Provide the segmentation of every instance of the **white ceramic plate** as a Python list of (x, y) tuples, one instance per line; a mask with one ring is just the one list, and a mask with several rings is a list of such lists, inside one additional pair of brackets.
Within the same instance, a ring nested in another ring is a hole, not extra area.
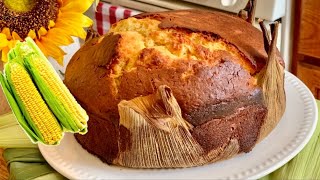
[(286, 110), (284, 116), (275, 129), (249, 153), (239, 155), (231, 159), (199, 167), (174, 169), (132, 169), (114, 166), (110, 166), (101, 162), (98, 158), (90, 154), (78, 144), (72, 134), (66, 134), (60, 145), (53, 147), (39, 145), (41, 153), (51, 166), (67, 178), (74, 179), (249, 179), (254, 179), (262, 177), (282, 166), (300, 152), (310, 139), (315, 129), (317, 121), (317, 108), (316, 103), (309, 89), (298, 79), (290, 73), (286, 72), (285, 77), (285, 85), (287, 101)]

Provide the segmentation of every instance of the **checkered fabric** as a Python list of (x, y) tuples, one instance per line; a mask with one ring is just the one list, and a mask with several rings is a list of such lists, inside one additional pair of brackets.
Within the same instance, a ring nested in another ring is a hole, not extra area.
[(135, 10), (129, 9), (123, 7), (117, 6), (112, 5), (108, 3), (100, 2), (97, 7), (95, 14), (95, 21), (96, 29), (100, 35), (105, 34), (109, 29), (112, 24), (124, 18), (125, 18), (141, 13), (141, 12)]

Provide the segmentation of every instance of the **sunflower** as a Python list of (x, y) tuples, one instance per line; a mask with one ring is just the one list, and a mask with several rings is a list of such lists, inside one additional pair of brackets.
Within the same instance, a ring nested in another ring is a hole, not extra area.
[(2, 51), (2, 60), (6, 62), (8, 50), (12, 49), (17, 41), (22, 41), (27, 37), (31, 37), (41, 49), (46, 56), (53, 57), (59, 64), (63, 65), (63, 57), (66, 53), (58, 46), (64, 46), (73, 43), (71, 36), (79, 37), (83, 39), (86, 37), (86, 31), (82, 28), (92, 26), (92, 20), (83, 14), (92, 4), (94, 0), (0, 0), (0, 51)]

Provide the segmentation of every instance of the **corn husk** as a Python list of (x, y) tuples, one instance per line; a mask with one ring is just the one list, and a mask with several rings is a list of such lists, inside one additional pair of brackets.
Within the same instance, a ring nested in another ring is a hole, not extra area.
[(3, 154), (4, 158), (5, 159), (7, 164), (10, 171), (10, 173), (9, 180), (32, 179), (33, 180), (35, 179), (58, 180), (66, 179), (47, 164), (45, 160), (42, 156), (40, 151), (36, 148), (15, 148), (13, 149), (6, 149)]
[(126, 144), (124, 141), (120, 141), (120, 147), (123, 147), (119, 157), (115, 163), (124, 166), (142, 168), (140, 167), (152, 168), (188, 166), (205, 164), (208, 160), (201, 155), (205, 153), (204, 152), (201, 147), (192, 137), (189, 130), (193, 127), (181, 117), (181, 111), (169, 88), (161, 86), (157, 94), (134, 99), (130, 101), (123, 101), (118, 105), (120, 117), (120, 128), (122, 126), (129, 130), (131, 140), (130, 144)]
[(18, 123), (13, 113), (7, 113), (9, 114), (1, 115), (0, 118), (0, 147), (3, 148), (24, 148), (37, 147), (37, 145), (32, 143), (28, 136), (27, 136)]
[[(118, 106), (120, 117), (120, 139), (119, 143), (120, 151), (119, 156), (113, 163), (124, 166), (138, 168), (161, 168), (184, 167), (197, 166), (222, 159), (226, 159), (238, 153), (239, 147), (237, 140), (232, 139), (230, 143), (223, 148), (214, 150), (210, 152), (204, 152), (203, 149), (192, 136), (190, 132), (193, 126), (183, 119), (181, 115), (181, 110), (169, 87), (165, 86), (160, 86), (157, 93), (148, 96), (140, 97), (127, 101), (121, 101)], [(121, 129), (126, 129), (125, 131)]]
[(268, 54), (268, 59), (267, 64), (260, 72), (258, 79), (258, 85), (262, 88), (264, 104), (268, 110), (265, 120), (265, 122), (262, 127), (260, 132), (259, 141), (268, 135), (275, 127), (278, 123), (282, 117), (284, 113), (286, 105), (286, 97), (284, 87), (284, 69), (281, 65), (277, 58), (277, 50), (276, 46), (278, 30), (278, 23), (276, 22), (273, 29), (272, 34), (272, 39), (270, 42), (270, 38), (262, 21), (260, 23), (264, 38), (265, 49)]

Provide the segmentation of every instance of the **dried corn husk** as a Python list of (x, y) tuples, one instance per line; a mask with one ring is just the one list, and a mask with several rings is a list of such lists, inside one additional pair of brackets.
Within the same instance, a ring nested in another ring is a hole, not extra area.
[(264, 103), (268, 110), (265, 120), (265, 122), (261, 129), (259, 140), (261, 140), (265, 137), (272, 131), (279, 121), (284, 113), (286, 105), (286, 97), (284, 87), (284, 69), (281, 65), (276, 56), (277, 50), (276, 46), (278, 30), (278, 25), (277, 21), (274, 25), (272, 35), (272, 39), (270, 43), (270, 38), (262, 21), (260, 24), (264, 36), (265, 48), (266, 52), (268, 52), (268, 60), (267, 64), (261, 71), (258, 77), (258, 85), (262, 88), (263, 96)]
[(200, 165), (205, 164), (209, 160), (202, 156), (204, 152), (200, 145), (193, 139), (189, 131), (193, 127), (181, 117), (181, 112), (180, 108), (172, 94), (170, 89), (165, 86), (161, 86), (157, 94), (136, 98), (130, 101), (123, 101), (118, 105), (120, 117), (120, 125), (128, 129), (131, 138), (129, 144), (124, 141), (120, 141), (120, 150), (121, 152), (115, 163), (121, 165), (130, 167), (145, 168), (178, 167), (182, 166), (186, 167), (196, 165), (194, 164)]
[(120, 152), (118, 158), (113, 162), (116, 164), (129, 167), (142, 168), (161, 168), (184, 167), (197, 166), (222, 159), (229, 158), (239, 152), (239, 146), (237, 140), (232, 139), (226, 147), (206, 153), (192, 136), (190, 132), (193, 126), (183, 119), (181, 115), (181, 110), (169, 87), (165, 86), (160, 86), (157, 93), (148, 96), (140, 97), (127, 101), (121, 101), (118, 106), (120, 117), (120, 138), (124, 138), (119, 141)]

